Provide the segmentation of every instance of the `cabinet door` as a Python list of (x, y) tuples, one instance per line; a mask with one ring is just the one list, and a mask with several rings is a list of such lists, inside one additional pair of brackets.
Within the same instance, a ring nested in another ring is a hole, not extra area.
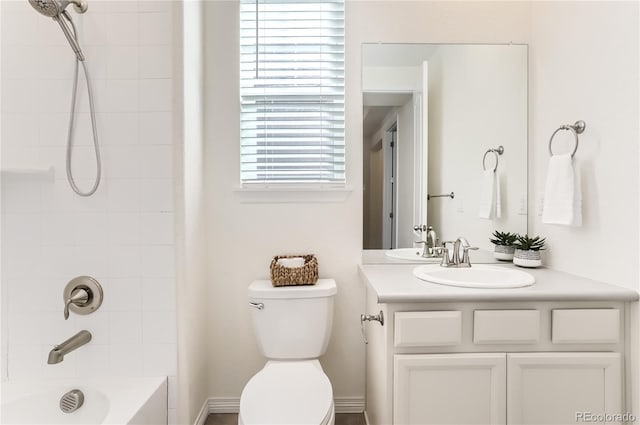
[(619, 353), (524, 353), (507, 355), (507, 404), (508, 424), (568, 424), (594, 421), (588, 420), (587, 415), (622, 414), (621, 358)]
[(413, 355), (394, 355), (394, 425), (463, 424), (506, 424), (506, 355), (502, 353), (479, 353), (473, 354)]

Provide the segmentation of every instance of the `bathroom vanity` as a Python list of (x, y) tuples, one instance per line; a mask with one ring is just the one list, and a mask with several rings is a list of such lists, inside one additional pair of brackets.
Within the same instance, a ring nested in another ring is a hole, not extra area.
[(501, 424), (546, 423), (563, 424), (589, 422), (587, 416), (608, 414), (609, 423), (623, 423), (630, 406), (629, 340), (631, 304), (638, 301), (638, 294), (634, 291), (547, 269), (530, 270), (536, 281), (533, 286), (511, 289), (471, 289), (434, 284), (417, 279), (412, 273), (415, 265), (366, 264), (360, 266), (360, 275), (367, 288), (366, 315), (383, 315), (384, 325), (374, 321), (365, 322), (366, 346), (366, 414), (369, 425), (408, 424)]

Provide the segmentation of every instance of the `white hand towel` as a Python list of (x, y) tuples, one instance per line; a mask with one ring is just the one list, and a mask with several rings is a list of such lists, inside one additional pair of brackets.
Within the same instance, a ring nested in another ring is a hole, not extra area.
[(494, 173), (495, 175), (495, 218), (501, 218), (501, 196), (500, 183), (501, 177), (500, 172), (496, 170)]
[(300, 257), (295, 257), (291, 258), (279, 258), (276, 263), (284, 267), (291, 268), (295, 268), (304, 266), (304, 258)]
[(479, 217), (485, 219), (492, 219), (495, 217), (496, 209), (496, 173), (492, 170), (484, 170), (481, 179), (481, 194), (479, 212)]
[(572, 226), (581, 226), (582, 222), (582, 203), (580, 181), (579, 173), (574, 170), (573, 161), (570, 153), (569, 154), (554, 155), (550, 158), (547, 175), (542, 219), (542, 223)]

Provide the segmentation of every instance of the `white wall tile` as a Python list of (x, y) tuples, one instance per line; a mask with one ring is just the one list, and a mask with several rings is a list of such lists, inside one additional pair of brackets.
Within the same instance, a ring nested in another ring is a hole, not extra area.
[(138, 164), (140, 178), (147, 179), (171, 179), (173, 175), (173, 147), (166, 145), (164, 146), (141, 146), (136, 152), (137, 157), (141, 158)]
[(140, 230), (141, 240), (144, 244), (155, 245), (173, 245), (175, 241), (174, 236), (174, 213), (141, 213)]
[(173, 107), (173, 86), (172, 80), (167, 78), (168, 79), (152, 79), (140, 80), (139, 90), (139, 103), (140, 111), (171, 111)]
[(17, 344), (9, 351), (8, 358), (8, 362), (10, 366), (8, 375), (9, 379), (15, 379), (38, 378), (42, 376), (42, 369), (46, 362), (46, 357), (43, 357), (42, 352), (42, 345), (30, 343), (32, 344), (19, 345)]
[(125, 179), (127, 180), (109, 180), (107, 189), (108, 195), (108, 209), (112, 212), (138, 212), (141, 208), (141, 195), (144, 183), (138, 180)]
[(141, 250), (139, 246), (126, 246), (112, 246), (108, 248), (107, 266), (108, 268), (107, 273), (109, 277), (115, 278), (140, 277), (143, 269), (141, 262)]
[(141, 46), (139, 49), (139, 70), (141, 78), (171, 78), (173, 73), (173, 63), (170, 50), (169, 52), (165, 46)]
[[(138, 15), (134, 13), (108, 13), (107, 18), (108, 44), (114, 46), (136, 46), (139, 42), (139, 26)], [(110, 2), (113, 3), (128, 3), (126, 2)]]
[(109, 344), (110, 351), (109, 355), (110, 361), (110, 372), (112, 376), (125, 376), (130, 377), (143, 376), (143, 348), (142, 344)]
[(143, 374), (146, 376), (170, 376), (176, 374), (176, 362), (177, 356), (175, 344), (143, 344)]
[(139, 136), (140, 120), (138, 114), (132, 113), (105, 113), (100, 115), (100, 138), (102, 146), (123, 145), (135, 145), (139, 143)]
[(123, 79), (121, 80), (107, 80), (106, 85), (106, 90), (103, 96), (104, 99), (102, 112), (137, 112), (139, 109), (139, 88), (142, 81), (131, 79), (127, 80)]
[(147, 212), (170, 212), (174, 210), (174, 202), (173, 185), (172, 180), (164, 179), (166, 180), (146, 180), (140, 182), (139, 203), (140, 201), (140, 211)]
[(172, 21), (170, 13), (159, 12), (157, 13), (143, 13), (139, 15), (140, 19), (140, 45), (170, 45), (172, 41)]
[(121, 213), (115, 212), (108, 215), (108, 227), (109, 243), (111, 246), (126, 245), (136, 245), (140, 243), (141, 218), (139, 213)]
[[(5, 167), (55, 167), (54, 181), (4, 179), (2, 183), (2, 250), (3, 292), (8, 294), (8, 373), (10, 377), (42, 377), (170, 375), (173, 394), (171, 405), (175, 408), (176, 354), (174, 230), (173, 109), (172, 2), (93, 1), (90, 14), (74, 16), (92, 82), (103, 161), (103, 179), (97, 193), (89, 198), (74, 194), (66, 181), (65, 162), (74, 59), (71, 49), (57, 25), (34, 12), (27, 2), (0, 2), (2, 57), (2, 162)], [(81, 70), (75, 124), (73, 171), (78, 185), (84, 190), (92, 187), (95, 171), (92, 132), (86, 86)], [(69, 280), (86, 273), (102, 283), (106, 295), (101, 309), (91, 315), (72, 314), (68, 321), (63, 320), (62, 290)], [(83, 328), (93, 334), (91, 343), (73, 352), (60, 365), (46, 365), (49, 350)]]
[(176, 344), (176, 322), (175, 311), (147, 311), (142, 313), (142, 336), (144, 344)]
[(171, 116), (171, 112), (165, 112), (160, 111), (156, 112), (144, 112), (140, 113), (140, 144), (165, 145), (171, 145), (173, 138), (173, 129)]
[(173, 246), (147, 246), (142, 249), (141, 262), (141, 272), (145, 277), (154, 278), (171, 278), (175, 277), (175, 265), (174, 250)]
[(113, 79), (135, 79), (139, 77), (139, 47), (135, 45), (133, 46), (109, 46), (107, 49), (107, 73), (106, 78)]
[[(108, 292), (109, 296), (105, 297), (102, 308), (106, 311), (115, 312), (140, 312), (142, 304), (142, 285), (140, 279), (134, 278), (110, 278), (103, 281), (104, 292)], [(145, 299), (147, 295), (145, 292)]]
[(142, 313), (138, 311), (136, 312), (109, 312), (110, 322), (110, 334), (109, 343), (114, 344), (140, 344), (143, 340)]

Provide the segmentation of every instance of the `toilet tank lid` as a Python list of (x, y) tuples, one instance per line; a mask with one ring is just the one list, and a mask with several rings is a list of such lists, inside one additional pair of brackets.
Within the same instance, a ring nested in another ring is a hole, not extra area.
[(334, 296), (337, 292), (337, 286), (334, 279), (319, 279), (315, 285), (298, 285), (274, 287), (269, 280), (257, 280), (252, 282), (248, 289), (249, 298), (272, 299), (289, 299), (316, 298)]

